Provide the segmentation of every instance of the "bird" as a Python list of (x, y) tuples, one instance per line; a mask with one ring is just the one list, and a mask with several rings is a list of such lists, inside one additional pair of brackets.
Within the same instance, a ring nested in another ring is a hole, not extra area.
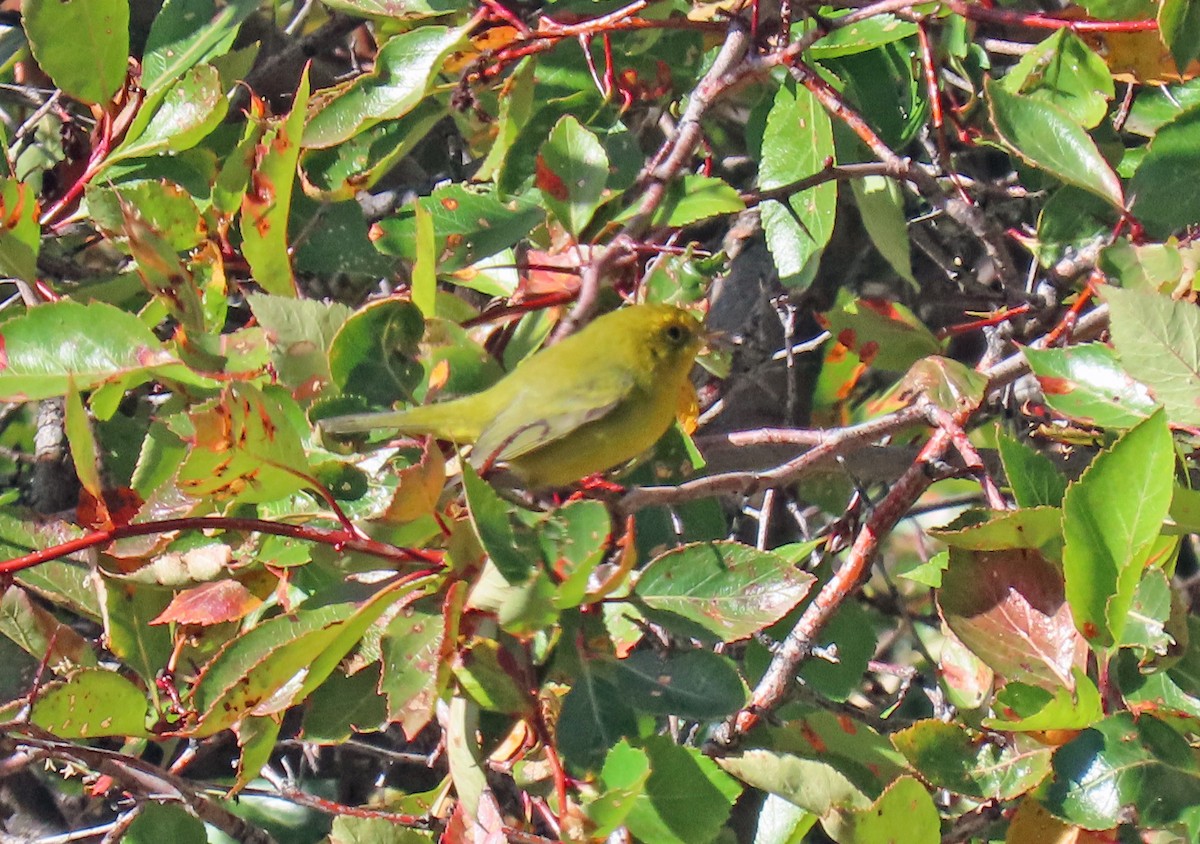
[(470, 464), (483, 473), (502, 465), (528, 489), (560, 488), (628, 462), (653, 446), (675, 420), (682, 396), (692, 395), (689, 374), (706, 338), (701, 323), (687, 311), (673, 305), (655, 303), (623, 307), (600, 316), (573, 335), (530, 356), (492, 386), (476, 394), (408, 409), (332, 417), (319, 422), (323, 430), (334, 435), (390, 429), (405, 435), (430, 435), (437, 439), (472, 447)]

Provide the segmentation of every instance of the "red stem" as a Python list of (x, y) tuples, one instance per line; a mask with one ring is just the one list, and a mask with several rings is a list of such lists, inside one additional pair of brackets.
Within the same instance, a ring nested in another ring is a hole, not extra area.
[(357, 537), (341, 529), (320, 528), (309, 525), (296, 525), (253, 518), (219, 517), (187, 517), (122, 525), (90, 533), (72, 540), (22, 556), (0, 562), (0, 574), (15, 572), (114, 541), (125, 538), (187, 530), (219, 529), (263, 533), (299, 539), (333, 546), (337, 549), (348, 549), (395, 562), (442, 565), (442, 555), (437, 552), (399, 547), (367, 538)]
[(1041, 14), (1033, 14), (985, 6), (960, 0), (946, 0), (945, 5), (958, 14), (968, 19), (1010, 26), (1050, 29), (1070, 29), (1077, 32), (1140, 32), (1157, 30), (1159, 24), (1154, 20), (1111, 21), (1086, 19), (1078, 20), (1051, 17)]

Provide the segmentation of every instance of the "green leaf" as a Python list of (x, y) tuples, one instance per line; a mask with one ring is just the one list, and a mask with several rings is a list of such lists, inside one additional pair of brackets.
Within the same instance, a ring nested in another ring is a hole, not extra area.
[(540, 191), (547, 208), (570, 233), (578, 237), (591, 219), (603, 198), (608, 175), (609, 163), (606, 151), (595, 135), (579, 123), (573, 116), (566, 115), (557, 122), (538, 152), (534, 184)]
[(731, 756), (719, 757), (716, 761), (723, 769), (751, 787), (773, 793), (814, 814), (823, 815), (834, 809), (854, 809), (870, 807), (871, 799), (835, 765), (821, 760), (766, 749), (751, 749)]
[(333, 382), (341, 391), (363, 396), (376, 405), (389, 406), (397, 400), (410, 398), (421, 379), (422, 368), (415, 358), (425, 329), (421, 311), (410, 302), (389, 297), (372, 303), (350, 315), (336, 332), (329, 349), (329, 367)]
[(637, 736), (637, 717), (613, 684), (599, 677), (586, 665), (563, 700), (559, 718), (560, 725), (570, 725), (570, 729), (558, 732), (558, 749), (564, 760), (573, 768), (582, 771), (599, 769), (608, 753), (622, 738)]
[(1053, 775), (1042, 797), (1042, 802), (1055, 814), (1084, 829), (1105, 830), (1115, 827), (1128, 818), (1131, 810), (1136, 812), (1139, 825), (1146, 829), (1171, 825), (1200, 802), (1200, 772), (1194, 752), (1184, 737), (1155, 717), (1122, 712), (1111, 716), (1058, 749), (1053, 758)]
[(1064, 185), (1052, 193), (1037, 217), (1037, 236), (1033, 248), (1042, 267), (1051, 267), (1065, 258), (1070, 258), (1082, 252), (1091, 252), (1109, 243), (1119, 215), (1110, 203), (1090, 192), (1070, 185)]
[(996, 696), (994, 710), (1001, 714), (983, 719), (983, 725), (992, 729), (1023, 732), (1084, 729), (1091, 726), (1104, 717), (1104, 710), (1098, 689), (1082, 670), (1076, 669), (1074, 673), (1074, 692), (1064, 687), (1051, 690), (1018, 682), (1008, 682)]
[(1119, 208), (1125, 203), (1120, 180), (1102, 156), (1095, 143), (1080, 126), (1054, 107), (1027, 96), (1009, 94), (999, 83), (989, 82), (985, 85), (992, 122), (1003, 141), (1027, 162), (1065, 182), (1092, 192)]
[(1129, 191), (1132, 201), (1132, 212), (1153, 237), (1165, 238), (1173, 232), (1200, 221), (1200, 197), (1193, 191), (1179, 189), (1181, 184), (1188, 184), (1200, 164), (1200, 108), (1193, 107), (1162, 127), (1151, 140), (1145, 156), (1131, 180)]
[(32, 308), (24, 314), (0, 323), (0, 401), (33, 401), (67, 394), (70, 379), (80, 391), (89, 391), (109, 382), (128, 388), (156, 377), (181, 377), (192, 381), (189, 373), (137, 316), (102, 302), (93, 302), (86, 305), (66, 299)]
[(204, 667), (192, 686), (192, 704), (199, 718), (188, 734), (198, 737), (210, 736), (232, 726), (248, 716), (276, 714), (301, 701), (327, 678), (368, 628), (381, 614), (413, 588), (409, 583), (384, 587), (361, 604), (347, 603), (330, 604), (314, 609), (301, 609), (269, 619), (232, 640)]
[(636, 838), (661, 844), (706, 844), (716, 838), (742, 788), (734, 779), (721, 771), (713, 761), (692, 748), (679, 747), (666, 737), (652, 737), (645, 741), (644, 748), (650, 760), (651, 772), (645, 783), (644, 793), (634, 803), (626, 819), (626, 826)]
[(649, 756), (645, 751), (633, 747), (625, 741), (621, 741), (609, 751), (600, 774), (604, 790), (586, 805), (587, 816), (596, 824), (595, 834), (599, 837), (607, 837), (620, 826), (644, 791), (645, 783), (651, 773)]
[(467, 464), (463, 463), (463, 481), (467, 504), (472, 524), (482, 546), (505, 579), (510, 584), (519, 584), (529, 577), (533, 565), (540, 557), (536, 534), (519, 521), (510, 516), (511, 506)]
[(127, 844), (160, 844), (164, 841), (169, 841), (173, 844), (206, 844), (208, 839), (203, 822), (191, 814), (180, 805), (151, 801), (147, 801), (141, 808), (134, 821), (124, 833), (122, 839)]
[(1011, 511), (969, 511), (961, 515), (948, 525), (930, 530), (931, 534), (952, 547), (974, 550), (994, 550), (1020, 548), (1038, 549), (1057, 541), (1061, 536), (1062, 511), (1055, 507), (1042, 506)]
[(1200, 313), (1194, 305), (1161, 295), (1109, 288), (1104, 291), (1104, 297), (1110, 306), (1113, 343), (1127, 372), (1150, 388), (1154, 398), (1163, 404), (1172, 422), (1187, 425), (1200, 426)]
[(387, 697), (387, 721), (400, 723), (409, 737), (414, 736), (433, 716), (439, 689), (445, 686), (448, 667), (441, 659), (445, 633), (445, 625), (436, 607), (427, 607), (418, 602), (390, 621), (381, 641), (382, 658), (379, 691)]
[(1100, 427), (1128, 428), (1143, 420), (1153, 412), (1157, 405), (1144, 386), (1133, 378), (1120, 366), (1112, 349), (1100, 343), (1086, 343), (1063, 349), (1023, 349), (1024, 354), (1043, 391), (1046, 403), (1056, 411), (1071, 420)]
[(897, 181), (880, 175), (849, 180), (864, 227), (874, 246), (898, 275), (913, 285), (917, 283), (912, 271), (911, 252), (903, 195)]
[(149, 689), (155, 689), (155, 680), (168, 665), (174, 644), (169, 626), (151, 623), (169, 604), (172, 596), (170, 591), (140, 583), (123, 582), (112, 577), (104, 577), (104, 627), (106, 646), (138, 675)]
[[(1200, 104), (1200, 78), (1194, 78), (1180, 84), (1168, 86), (1148, 85), (1138, 92), (1125, 127), (1126, 131), (1148, 138), (1153, 138), (1160, 128), (1181, 114)], [(1156, 3), (1146, 10), (1146, 16), (1153, 15), (1160, 6)]]
[(324, 4), (334, 9), (339, 9), (354, 15), (407, 20), (444, 15), (468, 10), (472, 7), (462, 0), (323, 0)]
[(777, 555), (734, 542), (710, 542), (687, 545), (672, 549), (649, 563), (641, 573), (634, 593), (649, 608), (679, 615), (724, 641), (733, 641), (747, 637), (778, 620), (806, 596), (816, 578), (798, 569), (793, 563)]
[(1106, 647), (1120, 641), (1141, 572), (1152, 543), (1159, 534), (1170, 506), (1175, 458), (1172, 439), (1161, 411), (1127, 432), (1109, 449), (1099, 455), (1080, 479), (1069, 486), (1064, 499), (1064, 549), (1063, 564), (1067, 598), (1078, 629), (1092, 643)]
[(771, 750), (751, 750), (719, 760), (720, 766), (751, 786), (772, 792), (816, 814), (825, 815), (831, 811), (865, 808), (883, 791), (886, 785), (904, 772), (904, 758), (889, 741), (867, 725), (831, 713), (813, 710), (806, 713), (802, 718), (756, 732), (756, 741)]
[(1158, 9), (1157, 20), (1162, 38), (1170, 50), (1176, 66), (1181, 69), (1185, 68), (1200, 55), (1200, 3), (1195, 0), (1163, 0)]
[(310, 89), (307, 69), (301, 78), (288, 117), (273, 121), (256, 152), (257, 159), (241, 207), (240, 229), (243, 239), (242, 250), (257, 283), (268, 293), (293, 296), (297, 293), (289, 256), (288, 223), (300, 149), (300, 136), (304, 127)]
[(890, 844), (896, 841), (897, 829), (903, 829), (904, 844), (938, 844), (941, 840), (941, 822), (938, 810), (925, 786), (912, 776), (903, 776), (891, 784), (871, 807), (840, 816), (833, 825), (837, 839), (844, 844)]
[(1050, 769), (1051, 749), (1021, 735), (1007, 741), (1000, 741), (956, 723), (947, 723), (934, 719), (925, 719), (892, 735), (893, 744), (901, 751), (917, 773), (930, 784), (965, 796), (987, 800), (1008, 800), (1025, 793), (1043, 779)]
[(337, 670), (313, 692), (304, 713), (302, 733), (305, 740), (319, 743), (344, 744), (354, 732), (363, 733), (377, 731), (388, 719), (386, 700), (379, 693), (380, 669), (378, 665), (372, 665), (349, 676)]
[(125, 159), (181, 151), (192, 148), (210, 134), (223, 121), (228, 109), (228, 102), (223, 93), (217, 69), (207, 64), (191, 68), (174, 84), (166, 89), (160, 106), (139, 135), (127, 135), (124, 141), (107, 160), (109, 164)]
[(1185, 272), (1184, 253), (1176, 243), (1152, 243), (1136, 245), (1124, 239), (1109, 244), (1100, 255), (1099, 267), (1106, 275), (1110, 284), (1123, 289), (1147, 292), (1167, 292), (1179, 283)]
[(103, 485), (97, 464), (98, 454), (96, 441), (91, 421), (88, 416), (79, 393), (75, 388), (73, 382), (69, 382), (65, 402), (64, 429), (70, 448), (71, 456), (80, 484), (84, 490), (96, 499), (103, 500)]
[(1060, 507), (1067, 487), (1067, 481), (1047, 456), (1005, 433), (1001, 433), (996, 440), (1008, 484), (1019, 508), (1032, 508), (1041, 506)]
[(1000, 83), (1007, 92), (1014, 95), (1026, 95), (1057, 108), (1085, 128), (1093, 128), (1105, 117), (1109, 102), (1115, 95), (1112, 75), (1102, 58), (1090, 49), (1078, 36), (1066, 29), (1060, 29), (1024, 55)]
[[(404, 827), (399, 825), (389, 818), (379, 817), (356, 817), (345, 814), (339, 814), (334, 817), (328, 841), (340, 844), (433, 844), (437, 840), (432, 832)], [(349, 6), (354, 4), (354, 0), (330, 0), (329, 6)], [(404, 0), (389, 0), (389, 2), (404, 2)]]
[(146, 723), (148, 708), (145, 695), (137, 686), (114, 671), (99, 669), (84, 669), (75, 673), (66, 682), (51, 684), (42, 688), (32, 708), (29, 721), (63, 739), (90, 739), (105, 737), (147, 736)]
[[(909, 38), (916, 34), (917, 25), (910, 21), (899, 19), (890, 14), (877, 14), (849, 25), (841, 25), (831, 31), (825, 32), (805, 53), (815, 59), (827, 59), (869, 51), (881, 46)], [(819, 22), (807, 19), (793, 24), (793, 36), (817, 27), (824, 29)], [(847, 12), (836, 11), (829, 15), (829, 20), (835, 20)]]
[(129, 52), (129, 3), (125, 0), (29, 0), (22, 5), (22, 21), (34, 56), (42, 70), (68, 95), (88, 104), (106, 103), (114, 97), (125, 81)]
[(440, 26), (422, 26), (392, 37), (378, 52), (373, 72), (359, 77), (344, 87), (324, 92), (315, 104), (317, 111), (304, 127), (303, 146), (321, 148), (341, 143), (382, 121), (395, 120), (411, 112), (426, 95), (445, 58), (459, 46), (464, 31)]
[(268, 333), (271, 345), (271, 359), (280, 382), (291, 389), (296, 397), (301, 400), (316, 396), (329, 387), (332, 380), (329, 358), (333, 338), (352, 313), (344, 304), (251, 293), (246, 299), (257, 321)]
[[(439, 272), (449, 272), (467, 267), (517, 243), (545, 218), (534, 193), (501, 201), (494, 189), (464, 184), (452, 184), (437, 188), (429, 196), (420, 198), (415, 202), (432, 216)], [(411, 206), (378, 223), (383, 235), (376, 241), (376, 247), (385, 253), (412, 260), (416, 254), (415, 215)]]
[(415, 238), (416, 252), (411, 270), (411, 300), (427, 319), (437, 316), (436, 309), (436, 262), (434, 238), (435, 234), (434, 225), (431, 215), (419, 203), (414, 207)]
[(165, 0), (151, 27), (143, 56), (140, 84), (146, 89), (148, 97), (142, 108), (152, 114), (154, 109), (148, 109), (155, 97), (191, 68), (224, 55), (232, 45), (242, 22), (259, 7), (257, 0), (229, 0), (219, 7), (215, 0)]
[(34, 599), (27, 590), (15, 585), (8, 588), (0, 597), (0, 632), (26, 652), (38, 660), (45, 660), (47, 666), (58, 674), (72, 667), (96, 667), (97, 662), (92, 643), (86, 640), (70, 626), (59, 621), (41, 602)]
[[(195, 200), (185, 188), (168, 180), (154, 181), (148, 180), (117, 185), (89, 185), (86, 192), (88, 212), (100, 226), (114, 234), (123, 234), (127, 224), (127, 211), (136, 211), (136, 218), (140, 218), (157, 237), (168, 242), (172, 252), (183, 252), (196, 246), (207, 236), (207, 229)], [(179, 263), (172, 254), (172, 263)]]
[(446, 107), (435, 98), (430, 97), (421, 101), (408, 113), (398, 118), (370, 126), (343, 142), (329, 147), (307, 149), (302, 153), (301, 162), (313, 195), (325, 200), (351, 200), (361, 191), (368, 191), (384, 176), (391, 172), (396, 163), (419, 148), (435, 125), (446, 116)]
[[(814, 657), (805, 661), (797, 674), (801, 681), (831, 701), (845, 702), (860, 690), (863, 676), (867, 673), (869, 660), (874, 656), (877, 643), (877, 633), (870, 614), (857, 602), (845, 602), (817, 636), (813, 644), (836, 656), (836, 662)], [(781, 637), (786, 633), (781, 630), (776, 633)]]
[(694, 174), (687, 174), (669, 186), (662, 205), (655, 214), (655, 225), (679, 228), (711, 217), (739, 212), (745, 209), (745, 205), (737, 191), (726, 182), (718, 178)]
[(636, 709), (654, 714), (675, 715), (692, 720), (709, 720), (732, 714), (746, 703), (746, 689), (733, 663), (726, 657), (702, 649), (695, 649), (676, 654), (660, 654), (650, 651), (640, 651), (615, 663), (615, 675), (619, 689)]
[[(763, 138), (759, 185), (764, 190), (786, 185), (819, 172), (835, 155), (832, 126), (828, 114), (806, 89), (789, 81), (778, 90), (769, 114)], [(811, 283), (817, 263), (832, 233), (837, 193), (836, 183), (829, 181), (807, 191), (789, 196), (786, 207), (780, 202), (770, 201), (763, 204), (761, 211), (763, 229), (782, 282), (789, 287), (805, 288)]]

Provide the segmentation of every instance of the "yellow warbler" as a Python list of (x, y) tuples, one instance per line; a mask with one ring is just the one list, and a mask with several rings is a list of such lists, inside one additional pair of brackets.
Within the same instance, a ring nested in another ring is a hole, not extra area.
[(320, 425), (331, 434), (390, 429), (407, 434), (426, 434), (460, 444), (473, 444), (471, 461), (476, 467), (504, 464), (530, 488), (558, 487), (625, 462), (651, 447), (670, 426), (704, 335), (701, 324), (687, 312), (667, 304), (635, 305), (601, 316), (576, 334), (531, 356), (489, 389), (474, 395), (401, 411), (349, 415), (325, 420)]

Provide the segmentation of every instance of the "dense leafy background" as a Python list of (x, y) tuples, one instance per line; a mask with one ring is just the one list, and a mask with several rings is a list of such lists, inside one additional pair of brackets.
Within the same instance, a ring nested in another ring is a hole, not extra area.
[[(1191, 0), (1102, 0), (1058, 10), (965, 3), (730, 4), (401, 0), (26, 0), (0, 17), (0, 120), (6, 164), (0, 198), (0, 821), (19, 840), (332, 841), (882, 842), (1196, 840), (1200, 835), (1200, 635), (1192, 616), (1200, 509), (1194, 452), (1200, 430), (1200, 331), (1193, 232), (1200, 219), (1200, 19)], [(613, 487), (524, 497), (493, 487), (432, 442), (328, 438), (316, 423), (329, 415), (472, 393), (620, 298), (688, 306), (734, 343), (701, 358), (698, 409)]]

